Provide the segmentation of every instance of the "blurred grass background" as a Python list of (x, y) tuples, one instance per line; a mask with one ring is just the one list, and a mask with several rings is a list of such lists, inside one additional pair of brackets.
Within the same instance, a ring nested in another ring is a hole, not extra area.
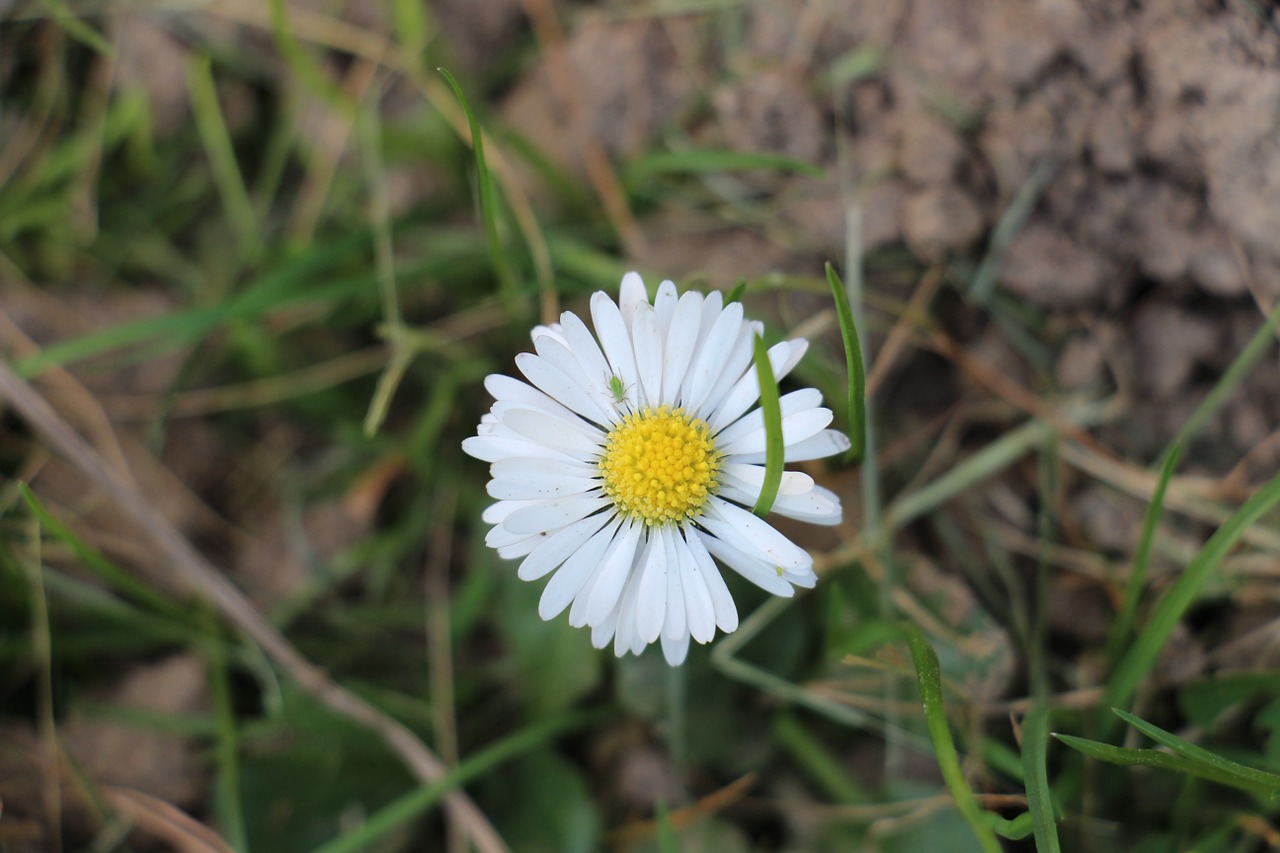
[[(488, 823), (512, 850), (1245, 851), (1276, 848), (1280, 707), (1275, 661), (1278, 482), (1241, 467), (1212, 429), (1274, 355), (1274, 313), (1244, 297), (1247, 339), (1193, 392), (1167, 434), (1132, 438), (1151, 402), (1118, 381), (1064, 382), (1057, 357), (1072, 335), (1059, 314), (998, 285), (1001, 258), (1053, 181), (1057, 163), (1042, 159), (1008, 192), (995, 192), (979, 238), (933, 252), (908, 230), (876, 241), (875, 172), (846, 136), (786, 110), (794, 91), (807, 92), (842, 129), (858, 124), (858, 86), (897, 73), (917, 81), (932, 114), (963, 138), (982, 123), (962, 98), (871, 39), (786, 58), (776, 115), (749, 88), (729, 109), (720, 96), (767, 62), (751, 29), (776, 9), (757, 3), (247, 3), (83, 6), (0, 1), (0, 339), (5, 359), (151, 508), (142, 522), (49, 439), (8, 393), (0, 429), (0, 801), (0, 850), (485, 850)], [(479, 382), (528, 347), (527, 332), (633, 268), (705, 289), (747, 280), (747, 309), (770, 320), (769, 336), (805, 335), (815, 343), (798, 374), (842, 409), (845, 357), (822, 268), (827, 259), (842, 270), (868, 353), (869, 458), (806, 468), (845, 501), (846, 523), (836, 530), (786, 529), (817, 557), (821, 585), (795, 600), (774, 600), (729, 577), (744, 625), (671, 671), (656, 653), (620, 660), (591, 649), (587, 633), (537, 619), (538, 584), (525, 584), (484, 545), (485, 467), (457, 449), (490, 404)], [(427, 744), (449, 771), (432, 784), (367, 718), (342, 714), (244, 625), (255, 613), (347, 691)], [(194, 596), (155, 532), (169, 524), (246, 595), (231, 607)], [(574, 51), (633, 88), (597, 115)], [(575, 160), (538, 142), (524, 118), (549, 104)], [(816, 182), (832, 191), (816, 226), (780, 215)], [(485, 168), (477, 169), (470, 122), (439, 67), (451, 68), (485, 138)], [(705, 131), (717, 109), (746, 124), (747, 140)], [(464, 789), (478, 811), (441, 810), (445, 793)], [(1107, 515), (1122, 531), (1101, 543), (1088, 513)], [(1084, 512), (1077, 498), (1091, 488), (1107, 497)], [(1090, 304), (1082, 326), (1109, 310)]]

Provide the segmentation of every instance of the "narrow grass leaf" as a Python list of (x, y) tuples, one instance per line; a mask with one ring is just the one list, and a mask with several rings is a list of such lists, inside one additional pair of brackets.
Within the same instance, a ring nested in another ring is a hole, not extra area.
[(211, 171), (231, 229), (237, 236), (239, 258), (247, 257), (260, 239), (257, 217), (236, 159), (233, 145), (220, 106), (213, 79), (211, 61), (207, 56), (197, 54), (192, 56), (187, 67), (187, 86), (196, 127), (210, 164)]
[(218, 626), (216, 617), (208, 605), (202, 605), (201, 622), (214, 641), (209, 644), (206, 657), (208, 662), (207, 681), (216, 721), (216, 736), (214, 753), (216, 768), (215, 798), (220, 826), (232, 848), (237, 851), (248, 851), (247, 835), (241, 793), (239, 757), (238, 753), (239, 737), (231, 693), (230, 679), (225, 650), (218, 636)]
[(741, 278), (730, 291), (726, 297), (724, 302), (725, 306), (741, 300), (745, 292), (747, 286), (747, 282), (745, 278)]
[(1035, 704), (1023, 720), (1021, 734), (1022, 763), (1025, 787), (1037, 850), (1041, 853), (1059, 853), (1060, 847), (1050, 785), (1047, 772), (1048, 724), (1049, 717), (1048, 708), (1041, 704)]
[(1181, 445), (1175, 442), (1165, 453), (1155, 489), (1146, 511), (1138, 545), (1128, 579), (1122, 608), (1115, 621), (1109, 641), (1109, 659), (1115, 661), (1120, 651), (1129, 641), (1136, 619), (1138, 605), (1145, 583), (1145, 578), (1156, 527), (1162, 511), (1164, 498), (1168, 485), (1180, 457)]
[(659, 853), (680, 853), (680, 846), (676, 838), (671, 822), (668, 808), (665, 800), (659, 798), (655, 810), (655, 821), (657, 830)]
[(640, 184), (660, 174), (689, 174), (752, 170), (769, 170), (794, 173), (817, 178), (825, 176), (825, 169), (811, 163), (771, 153), (700, 149), (691, 149), (682, 151), (650, 153), (641, 157), (629, 165), (625, 171), (629, 183)]
[[(885, 532), (902, 527), (1008, 466), (1048, 438), (1055, 430), (1051, 424), (1036, 419), (1010, 431), (924, 486), (898, 497), (885, 513)], [(1094, 401), (1065, 409), (1063, 417), (1075, 425), (1085, 427), (1101, 422), (1107, 413), (1105, 401)]]
[(47, 510), (27, 485), (20, 482), (17, 487), (24, 501), (47, 534), (70, 548), (82, 566), (91, 570), (115, 589), (125, 593), (159, 613), (181, 621), (187, 620), (186, 608), (168, 598), (130, 573), (116, 565), (90, 546)]
[(1013, 239), (1036, 206), (1057, 170), (1059, 158), (1053, 154), (1047, 154), (1037, 162), (1008, 205), (993, 230), (988, 249), (971, 279), (967, 295), (972, 302), (978, 305), (986, 305), (991, 299), (1002, 262)]
[(115, 52), (111, 44), (99, 33), (77, 17), (63, 0), (40, 0), (40, 4), (45, 8), (56, 23), (70, 36), (96, 52), (106, 57), (115, 57)]
[(927, 728), (934, 747), (936, 759), (946, 785), (958, 809), (970, 826), (983, 850), (989, 853), (1001, 853), (1000, 843), (987, 823), (975, 797), (966, 782), (947, 719), (943, 699), (940, 665), (936, 655), (919, 629), (905, 622), (902, 627), (915, 667), (919, 691)]
[(437, 781), (409, 792), (373, 814), (364, 823), (317, 849), (313, 853), (351, 853), (368, 848), (389, 833), (419, 816), (438, 803), (447, 793), (488, 772), (504, 762), (530, 751), (563, 734), (586, 727), (603, 718), (607, 708), (596, 711), (561, 716), (532, 725), (469, 757), (447, 772)]
[(1156, 768), (1198, 777), (1234, 788), (1245, 790), (1256, 795), (1269, 798), (1274, 794), (1274, 789), (1245, 781), (1239, 776), (1223, 773), (1206, 764), (1190, 760), (1181, 756), (1160, 750), (1126, 748), (1070, 735), (1054, 733), (1053, 737), (1067, 746), (1091, 758), (1120, 766), (1139, 766)]
[(1264, 323), (1252, 337), (1187, 420), (1174, 439), (1175, 444), (1186, 445), (1203, 427), (1239, 387), (1257, 363), (1268, 351), (1275, 340), (1277, 329), (1280, 325), (1280, 305), (1276, 306)]
[(1121, 719), (1158, 743), (1186, 759), (1206, 766), (1215, 771), (1238, 779), (1242, 785), (1252, 785), (1280, 793), (1280, 775), (1243, 765), (1225, 758), (1211, 751), (1183, 739), (1128, 712), (1113, 708), (1113, 712)]
[(455, 77), (446, 68), (438, 68), (439, 72), (448, 82), (467, 117), (476, 165), (481, 215), (488, 240), (490, 256), (501, 287), (508, 296), (516, 292), (516, 283), (500, 241), (497, 224), (496, 199), (492, 178), (486, 163), (483, 136), (480, 126), (470, 105)]
[(1191, 561), (1178, 579), (1155, 607), (1149, 619), (1117, 666), (1104, 692), (1103, 707), (1124, 707), (1132, 699), (1139, 683), (1155, 663), (1160, 650), (1205, 583), (1220, 561), (1234, 546), (1241, 535), (1263, 515), (1280, 502), (1280, 475), (1267, 483), (1226, 520)]
[(752, 510), (759, 517), (766, 517), (775, 500), (781, 480), (784, 460), (784, 445), (778, 387), (768, 355), (768, 349), (761, 335), (756, 335), (754, 341), (754, 357), (760, 391), (760, 399), (766, 435), (766, 458), (765, 473), (760, 493)]
[(845, 352), (848, 382), (847, 405), (848, 429), (851, 445), (847, 458), (858, 463), (865, 457), (866, 442), (865, 372), (859, 335), (846, 289), (832, 265), (828, 262), (825, 267), (827, 279), (834, 299)]

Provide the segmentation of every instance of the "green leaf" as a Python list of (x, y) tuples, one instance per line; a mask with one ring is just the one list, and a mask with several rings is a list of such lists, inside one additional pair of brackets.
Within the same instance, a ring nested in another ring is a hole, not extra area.
[(477, 173), (481, 214), (488, 242), (490, 256), (501, 287), (508, 296), (516, 293), (516, 281), (510, 268), (498, 234), (496, 200), (492, 178), (485, 159), (483, 134), (475, 115), (457, 80), (446, 68), (438, 68), (438, 72), (446, 79), (463, 109), (468, 121), (472, 141)]
[(827, 279), (834, 299), (845, 352), (848, 383), (847, 404), (848, 434), (852, 444), (847, 456), (853, 461), (860, 461), (865, 456), (866, 447), (865, 372), (859, 335), (846, 289), (832, 265), (828, 262), (825, 267)]
[(1113, 713), (1158, 743), (1168, 748), (1182, 757), (1205, 767), (1228, 778), (1239, 779), (1238, 787), (1257, 787), (1275, 793), (1280, 791), (1280, 775), (1239, 764), (1183, 739), (1123, 710), (1112, 708)]
[(1103, 695), (1103, 707), (1120, 707), (1126, 705), (1136, 692), (1138, 684), (1155, 663), (1161, 648), (1222, 558), (1232, 549), (1242, 534), (1263, 515), (1280, 502), (1280, 475), (1267, 483), (1226, 520), (1191, 561), (1178, 579), (1155, 607), (1149, 619), (1112, 674)]
[(778, 387), (768, 355), (768, 350), (761, 336), (756, 335), (754, 342), (754, 357), (760, 391), (760, 399), (766, 435), (766, 457), (765, 474), (760, 493), (752, 510), (759, 517), (765, 517), (774, 503), (781, 480), (784, 460), (784, 448)]
[(1037, 850), (1041, 853), (1058, 853), (1060, 849), (1052, 798), (1047, 772), (1048, 723), (1049, 713), (1047, 706), (1036, 703), (1023, 720), (1021, 732), (1022, 764), (1030, 816), (1032, 821)]
[(1145, 582), (1146, 571), (1156, 527), (1162, 510), (1165, 493), (1180, 456), (1180, 445), (1175, 442), (1167, 451), (1163, 459), (1155, 490), (1146, 511), (1140, 539), (1128, 579), (1123, 606), (1114, 624), (1109, 643), (1112, 660), (1118, 656), (1120, 649), (1127, 643), (1136, 620), (1137, 608)]
[(1260, 796), (1269, 797), (1274, 794), (1274, 789), (1264, 788), (1244, 781), (1238, 776), (1217, 771), (1211, 766), (1160, 750), (1124, 748), (1065, 734), (1054, 733), (1053, 737), (1069, 747), (1087, 756), (1109, 763), (1122, 766), (1142, 766), (1168, 770), (1194, 776), (1236, 788), (1240, 788)]
[(1001, 853), (1000, 843), (985, 820), (983, 812), (966, 782), (946, 716), (942, 690), (941, 673), (938, 658), (919, 629), (905, 622), (902, 628), (915, 666), (921, 701), (928, 731), (934, 746), (935, 756), (947, 787), (959, 811), (968, 823), (983, 850), (989, 853)]

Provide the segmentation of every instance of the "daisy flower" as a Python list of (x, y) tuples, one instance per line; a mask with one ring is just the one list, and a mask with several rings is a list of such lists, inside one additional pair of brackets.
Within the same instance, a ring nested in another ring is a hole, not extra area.
[[(485, 540), (505, 559), (522, 558), (517, 575), (528, 582), (552, 574), (539, 601), (539, 616), (548, 621), (568, 609), (570, 625), (590, 628), (593, 645), (600, 649), (612, 641), (616, 654), (637, 653), (659, 638), (670, 665), (683, 663), (691, 638), (701, 643), (738, 628), (737, 610), (715, 560), (767, 591), (785, 598), (816, 583), (812, 557), (751, 511), (764, 481), (766, 436), (753, 357), (753, 340), (764, 324), (744, 319), (740, 303), (723, 304), (721, 294), (678, 293), (673, 282), (663, 281), (651, 305), (639, 274), (629, 272), (622, 280), (618, 304), (602, 291), (591, 296), (590, 308), (595, 334), (571, 311), (561, 315), (561, 323), (532, 330), (534, 353), (520, 353), (515, 363), (528, 382), (493, 373), (484, 383), (496, 401), (462, 449), (492, 466), (488, 494), (497, 500), (482, 516), (492, 527)], [(827, 457), (849, 448), (847, 436), (827, 428), (833, 417), (816, 389), (804, 389), (780, 397), (786, 462)], [(815, 524), (834, 525), (842, 518), (839, 498), (801, 472), (786, 471), (771, 511)], [(806, 340), (777, 343), (768, 353), (775, 376), (782, 379), (807, 351)]]

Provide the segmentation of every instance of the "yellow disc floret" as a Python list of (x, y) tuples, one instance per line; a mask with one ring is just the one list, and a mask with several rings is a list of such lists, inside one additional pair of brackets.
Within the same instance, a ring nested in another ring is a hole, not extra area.
[(611, 430), (598, 464), (605, 494), (611, 498), (620, 514), (640, 520), (648, 526), (659, 526), (697, 518), (715, 486), (722, 454), (717, 452), (707, 422), (684, 413), (683, 409), (660, 406), (629, 414)]

